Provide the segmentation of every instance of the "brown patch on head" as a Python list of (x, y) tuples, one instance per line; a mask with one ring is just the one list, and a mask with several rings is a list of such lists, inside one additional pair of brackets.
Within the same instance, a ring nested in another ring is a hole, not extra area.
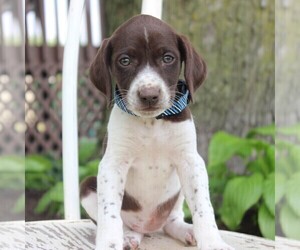
[(125, 211), (132, 211), (137, 212), (141, 210), (142, 208), (138, 201), (134, 198), (135, 197), (130, 196), (125, 190), (122, 203), (122, 210)]
[(97, 177), (95, 176), (91, 176), (86, 178), (80, 183), (80, 199), (81, 199), (87, 196), (92, 192), (97, 192)]
[(175, 122), (175, 123), (178, 122), (182, 122), (187, 120), (191, 120), (192, 119), (192, 115), (190, 110), (187, 106), (181, 113), (174, 115), (170, 116), (166, 116), (162, 118), (164, 121)]

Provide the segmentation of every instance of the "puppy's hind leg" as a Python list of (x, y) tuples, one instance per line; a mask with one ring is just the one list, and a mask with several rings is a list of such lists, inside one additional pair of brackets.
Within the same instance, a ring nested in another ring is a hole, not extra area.
[(187, 245), (194, 246), (196, 246), (197, 243), (195, 239), (193, 229), (193, 225), (191, 224), (186, 223), (179, 217), (175, 217), (168, 221), (164, 228), (163, 227), (164, 232), (173, 238), (179, 240)]
[(184, 214), (182, 208), (184, 199), (182, 193), (181, 194), (172, 211), (169, 216), (165, 225), (163, 228), (164, 232), (173, 238), (179, 240), (185, 244), (188, 245), (192, 246), (196, 246), (197, 243), (195, 239), (193, 229), (193, 225), (188, 223), (184, 222)]
[(95, 176), (91, 176), (86, 178), (80, 183), (80, 199), (82, 207), (83, 207), (88, 215), (95, 224), (97, 224), (97, 207), (98, 209), (97, 200), (97, 177)]

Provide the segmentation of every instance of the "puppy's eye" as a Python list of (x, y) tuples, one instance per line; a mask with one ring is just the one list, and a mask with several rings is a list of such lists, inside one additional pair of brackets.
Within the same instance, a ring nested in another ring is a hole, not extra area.
[(174, 61), (174, 57), (170, 55), (166, 54), (168, 55), (164, 55), (163, 58), (163, 62), (167, 64), (169, 64), (173, 62)]
[(131, 61), (129, 57), (127, 55), (126, 57), (122, 57), (119, 61), (119, 62), (122, 66), (126, 66), (130, 65)]

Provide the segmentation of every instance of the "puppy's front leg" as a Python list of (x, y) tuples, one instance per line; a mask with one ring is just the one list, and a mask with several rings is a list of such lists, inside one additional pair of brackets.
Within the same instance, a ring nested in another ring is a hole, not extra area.
[(220, 235), (215, 221), (214, 212), (210, 202), (208, 184), (208, 177), (204, 161), (197, 152), (193, 154), (184, 155), (182, 159), (184, 159), (177, 167), (178, 174), (180, 179), (184, 194), (193, 217), (194, 233), (197, 243), (198, 249), (205, 250), (233, 250), (233, 248), (227, 245), (222, 239)]
[(124, 191), (125, 181), (129, 167), (128, 161), (118, 161), (109, 157), (105, 156), (100, 163), (97, 181), (98, 214), (96, 244), (96, 250), (121, 250), (123, 245), (123, 225), (120, 213)]

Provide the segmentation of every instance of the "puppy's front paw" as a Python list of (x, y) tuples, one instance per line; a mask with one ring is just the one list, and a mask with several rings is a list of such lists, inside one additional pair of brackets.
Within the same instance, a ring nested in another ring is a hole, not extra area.
[(124, 232), (124, 239), (123, 246), (123, 250), (137, 250), (140, 244), (144, 234), (138, 233), (127, 228)]
[(212, 241), (207, 240), (207, 241), (202, 242), (202, 243), (199, 247), (198, 246), (199, 250), (235, 250), (234, 248), (230, 246), (222, 240), (218, 240)]
[(123, 250), (134, 250), (138, 249), (139, 244), (140, 244), (139, 240), (131, 236), (129, 236), (125, 237), (127, 236), (124, 237)]

